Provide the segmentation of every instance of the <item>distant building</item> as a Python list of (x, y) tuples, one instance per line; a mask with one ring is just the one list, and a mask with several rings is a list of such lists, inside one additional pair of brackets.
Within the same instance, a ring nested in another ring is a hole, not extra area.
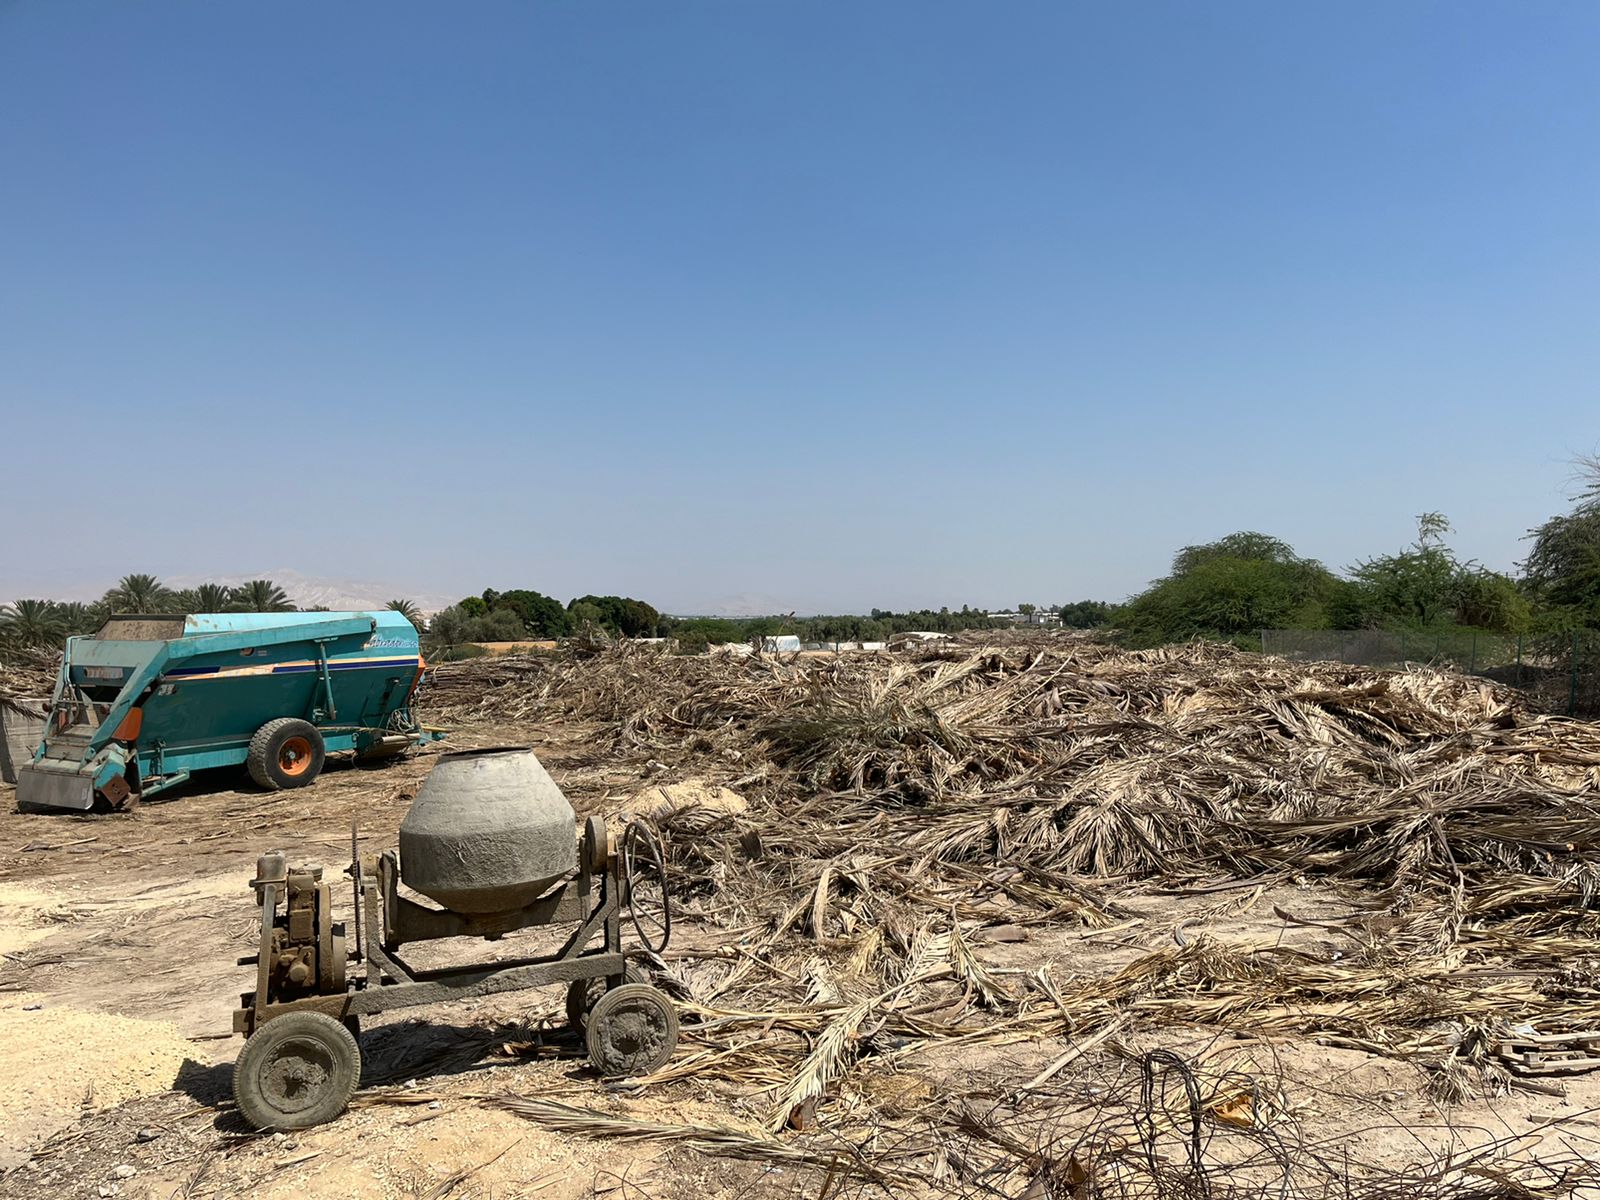
[(677, 639), (661, 637), (639, 638), (621, 639), (627, 644), (647, 649), (651, 649), (666, 653), (675, 653), (678, 647)]
[(951, 635), (943, 633), (928, 631), (907, 631), (893, 635), (889, 641), (890, 649), (903, 649), (911, 647), (933, 645), (940, 642), (952, 640)]
[[(799, 653), (803, 648), (798, 635), (776, 635), (759, 638), (759, 650), (763, 653)], [(755, 652), (756, 647), (750, 642), (729, 642), (709, 645), (706, 651), (711, 654), (722, 654), (737, 657), (747, 656)]]
[(1001, 620), (1020, 625), (1052, 626), (1060, 624), (1060, 616), (1058, 611), (1036, 609), (1030, 613), (1023, 613), (1019, 611), (1003, 611), (985, 613), (992, 620)]

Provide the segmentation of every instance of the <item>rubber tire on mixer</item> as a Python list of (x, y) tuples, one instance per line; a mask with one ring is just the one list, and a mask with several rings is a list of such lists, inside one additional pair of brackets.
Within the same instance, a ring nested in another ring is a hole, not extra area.
[(664, 1066), (676, 1049), (679, 1031), (676, 1011), (667, 995), (649, 984), (626, 984), (606, 991), (590, 1012), (586, 1032), (586, 1042), (591, 1063), (604, 1078), (638, 1077), (650, 1074)]
[(361, 1050), (348, 1028), (335, 1018), (316, 1012), (293, 1012), (265, 1023), (247, 1040), (237, 1060), (233, 1075), (234, 1098), (242, 1116), (252, 1127), (263, 1130), (291, 1130), (308, 1128), (334, 1120), (345, 1111), (361, 1077)]
[[(575, 980), (569, 986), (566, 997), (566, 1011), (569, 1028), (581, 1035), (585, 1031), (588, 1014), (608, 988), (606, 976)], [(630, 963), (625, 966), (624, 979), (625, 984), (648, 984), (648, 976), (639, 968)]]
[[(247, 768), (252, 780), (259, 786), (271, 791), (307, 786), (315, 780), (323, 768), (326, 756), (325, 744), (319, 731), (308, 722), (295, 718), (280, 718), (268, 722), (257, 730), (249, 744)], [(296, 740), (307, 743), (309, 756), (303, 767), (294, 773), (285, 769), (281, 761), (286, 744)]]

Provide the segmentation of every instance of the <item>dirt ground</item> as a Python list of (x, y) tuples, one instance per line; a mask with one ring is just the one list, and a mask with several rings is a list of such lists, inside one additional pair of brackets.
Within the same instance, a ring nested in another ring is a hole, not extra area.
[[(230, 1067), (242, 1041), (229, 1034), (231, 1009), (251, 980), (235, 959), (254, 950), (255, 910), (247, 884), (258, 854), (280, 847), (337, 875), (348, 858), (353, 819), (368, 850), (394, 845), (400, 820), (438, 749), (377, 767), (336, 764), (309, 790), (266, 795), (225, 772), (130, 814), (74, 817), (17, 814), (9, 788), (0, 788), (0, 1197), (256, 1197), (502, 1198), (816, 1196), (815, 1173), (700, 1156), (681, 1147), (558, 1135), (492, 1103), (497, 1097), (534, 1096), (645, 1119), (758, 1131), (760, 1115), (711, 1079), (662, 1085), (640, 1094), (607, 1088), (588, 1071), (580, 1045), (565, 1029), (554, 989), (376, 1018), (363, 1028), (364, 1086), (351, 1113), (334, 1124), (295, 1135), (255, 1135), (231, 1110)], [(1275, 1071), (1284, 1081), (1283, 1103), (1322, 1140), (1354, 1139), (1371, 1162), (1405, 1164), (1452, 1146), (1515, 1136), (1549, 1148), (1594, 1149), (1600, 1134), (1600, 1079), (1583, 1075), (1542, 1090), (1439, 1108), (1421, 1072), (1349, 1048), (1251, 1038), (1246, 1031), (1191, 1030), (1129, 1043)], [(1124, 896), (1120, 923), (1099, 931), (1049, 927), (988, 938), (981, 955), (997, 971), (1027, 972), (1049, 963), (1062, 976), (1102, 974), (1150, 949), (1209, 929), (1239, 941), (1316, 947), (1335, 956), (1339, 934), (1274, 916), (1274, 906), (1311, 921), (1349, 908), (1350, 899), (1319, 888), (1287, 886), (1176, 898), (1153, 891)], [(891, 1113), (895, 1088), (962, 1096), (997, 1094), (1036, 1074), (1069, 1044), (1050, 1037), (1030, 1043), (910, 1057), (853, 1085)], [(613, 811), (653, 781), (594, 752), (589, 730), (480, 728), (456, 733), (451, 747), (531, 743), (580, 812)], [(735, 805), (739, 798), (681, 780), (675, 794)], [(715, 943), (715, 934), (689, 920), (678, 941), (691, 948)], [(1079, 1070), (1125, 1071), (1126, 1055), (1087, 1061)]]

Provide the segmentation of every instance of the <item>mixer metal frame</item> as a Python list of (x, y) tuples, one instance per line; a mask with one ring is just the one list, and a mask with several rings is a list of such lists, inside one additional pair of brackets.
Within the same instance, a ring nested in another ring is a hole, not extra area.
[[(553, 984), (604, 978), (609, 989), (625, 984), (626, 962), (622, 945), (621, 911), (629, 902), (630, 879), (621, 854), (614, 853), (604, 821), (592, 816), (585, 826), (578, 865), (572, 875), (520, 910), (506, 914), (468, 915), (424, 906), (400, 894), (398, 857), (393, 850), (363, 861), (353, 850), (350, 873), (355, 886), (357, 944), (353, 960), (365, 967), (361, 976), (328, 988), (333, 976), (320, 973), (322, 993), (274, 1000), (270, 981), (274, 931), (291, 895), (288, 876), (252, 880), (261, 898), (260, 952), (239, 961), (257, 968), (256, 990), (242, 994), (240, 1007), (233, 1014), (233, 1031), (249, 1036), (274, 1019), (292, 1013), (317, 1012), (341, 1021), (354, 1017)], [(500, 962), (423, 970), (407, 964), (398, 951), (403, 944), (461, 936), (495, 938), (518, 930), (567, 923), (577, 926), (555, 953)], [(319, 962), (343, 964), (346, 955), (342, 927), (332, 924), (327, 885), (319, 883), (315, 937)], [(598, 934), (604, 939), (598, 947), (590, 947)]]

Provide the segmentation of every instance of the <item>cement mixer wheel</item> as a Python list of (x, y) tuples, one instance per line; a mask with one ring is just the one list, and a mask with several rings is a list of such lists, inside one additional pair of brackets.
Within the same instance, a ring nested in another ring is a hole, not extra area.
[(637, 1077), (650, 1074), (664, 1066), (675, 1051), (678, 1039), (678, 1021), (675, 1009), (666, 995), (652, 985), (631, 983), (606, 991), (589, 1013), (586, 1035), (586, 1042), (592, 1064), (603, 1077)]
[[(566, 997), (566, 1011), (569, 1027), (580, 1035), (584, 1033), (589, 1013), (609, 987), (605, 976), (588, 979), (574, 980), (569, 986)], [(646, 984), (649, 978), (640, 968), (630, 963), (625, 966), (625, 984)]]
[(242, 1116), (255, 1128), (263, 1130), (304, 1129), (334, 1120), (344, 1112), (360, 1080), (361, 1058), (358, 1044), (348, 1028), (335, 1018), (316, 1012), (291, 1012), (265, 1023), (247, 1040), (236, 1062), (233, 1078), (234, 1097)]
[(258, 786), (271, 790), (286, 789), (307, 786), (321, 773), (325, 760), (325, 746), (320, 732), (308, 722), (294, 718), (280, 718), (268, 722), (257, 730), (249, 744), (247, 768), (252, 779)]

